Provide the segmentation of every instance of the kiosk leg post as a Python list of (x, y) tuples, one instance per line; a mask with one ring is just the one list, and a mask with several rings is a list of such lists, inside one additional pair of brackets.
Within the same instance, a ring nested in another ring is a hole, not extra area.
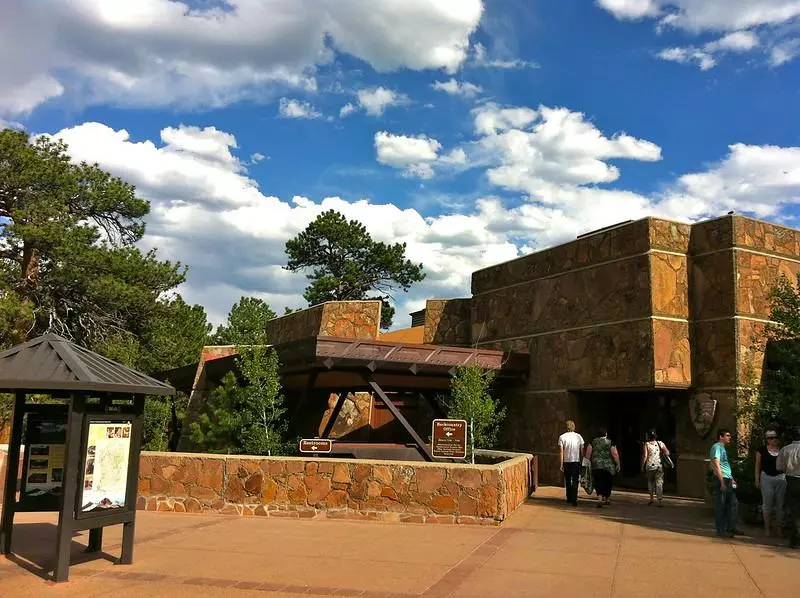
[(132, 521), (123, 524), (123, 530), (121, 554), (119, 564), (128, 565), (132, 564), (133, 560), (133, 549), (134, 537), (135, 523)]
[(101, 527), (99, 528), (94, 528), (89, 531), (89, 539), (87, 548), (85, 552), (90, 553), (100, 552), (102, 549), (102, 544), (103, 528)]
[(60, 501), (56, 555), (56, 564), (53, 576), (54, 582), (63, 582), (68, 581), (72, 538), (74, 528), (78, 475), (74, 475), (78, 472), (80, 462), (81, 436), (83, 417), (85, 409), (84, 403), (85, 399), (82, 395), (75, 393), (72, 399), (69, 410), (67, 428), (65, 455), (65, 473)]
[(2, 520), (0, 520), (0, 554), (10, 554), (14, 516), (16, 508), (17, 479), (19, 474), (20, 447), (22, 438), (22, 428), (26, 397), (25, 392), (19, 392), (16, 396), (7, 458), (5, 490), (3, 500)]

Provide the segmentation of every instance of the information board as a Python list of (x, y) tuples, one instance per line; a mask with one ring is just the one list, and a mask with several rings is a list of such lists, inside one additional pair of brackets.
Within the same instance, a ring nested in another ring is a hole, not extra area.
[(64, 462), (67, 424), (65, 412), (63, 416), (44, 416), (32, 414), (28, 416), (25, 432), (25, 441), (26, 445), (24, 471), (21, 490), (20, 502), (33, 510), (49, 510), (56, 507), (60, 496), (64, 473)]
[(88, 426), (88, 435), (82, 482), (80, 508), (83, 513), (124, 507), (127, 491), (128, 466), (130, 454), (132, 423), (128, 421), (91, 421)]
[(467, 422), (464, 420), (446, 419), (433, 419), (432, 436), (432, 444), (431, 451), (434, 458), (451, 458), (462, 459), (466, 457), (467, 451)]

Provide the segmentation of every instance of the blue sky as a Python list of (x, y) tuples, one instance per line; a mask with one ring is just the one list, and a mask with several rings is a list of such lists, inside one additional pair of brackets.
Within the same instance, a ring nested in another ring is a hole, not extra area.
[(0, 124), (64, 138), (74, 158), (89, 160), (132, 182), (153, 207), (143, 245), (190, 266), (189, 280), (181, 290), (189, 301), (203, 303), (216, 323), (240, 295), (261, 295), (277, 309), (302, 306), (303, 276), (283, 272), (283, 244), (324, 209), (333, 208), (364, 222), (377, 239), (406, 241), (410, 258), (423, 262), (429, 276), (408, 295), (397, 295), (398, 325), (428, 297), (468, 296), (470, 272), (629, 218), (657, 215), (688, 221), (721, 215), (732, 209), (793, 225), (800, 196), (800, 7), (798, 0), (383, 0), (246, 0), (182, 3), (165, 0), (143, 0), (130, 6), (109, 0), (22, 0), (0, 6), (0, 53), (19, 57), (1, 65)]

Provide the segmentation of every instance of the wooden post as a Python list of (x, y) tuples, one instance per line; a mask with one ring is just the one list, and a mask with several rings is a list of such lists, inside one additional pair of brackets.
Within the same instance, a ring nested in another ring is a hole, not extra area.
[(421, 438), (402, 414), (389, 398), (377, 382), (372, 378), (372, 374), (368, 369), (364, 376), (369, 385), (391, 412), (406, 430), (412, 438), (427, 461), (434, 461), (433, 457), (428, 446)]
[(338, 394), (338, 398), (327, 423), (320, 438), (327, 439), (332, 431), (336, 421), (340, 414), (346, 399), (347, 391), (343, 391)]
[(8, 445), (6, 479), (3, 501), (2, 519), (0, 523), (0, 554), (10, 554), (12, 537), (14, 516), (16, 508), (17, 478), (18, 478), (23, 419), (25, 409), (26, 393), (22, 391), (17, 391), (15, 401), (12, 422), (11, 434)]

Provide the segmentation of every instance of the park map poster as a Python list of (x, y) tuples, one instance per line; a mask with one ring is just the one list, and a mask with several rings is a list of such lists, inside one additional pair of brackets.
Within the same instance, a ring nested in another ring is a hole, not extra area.
[(87, 512), (124, 507), (127, 491), (127, 481), (132, 427), (130, 422), (90, 422), (85, 460), (81, 503), (81, 512)]

